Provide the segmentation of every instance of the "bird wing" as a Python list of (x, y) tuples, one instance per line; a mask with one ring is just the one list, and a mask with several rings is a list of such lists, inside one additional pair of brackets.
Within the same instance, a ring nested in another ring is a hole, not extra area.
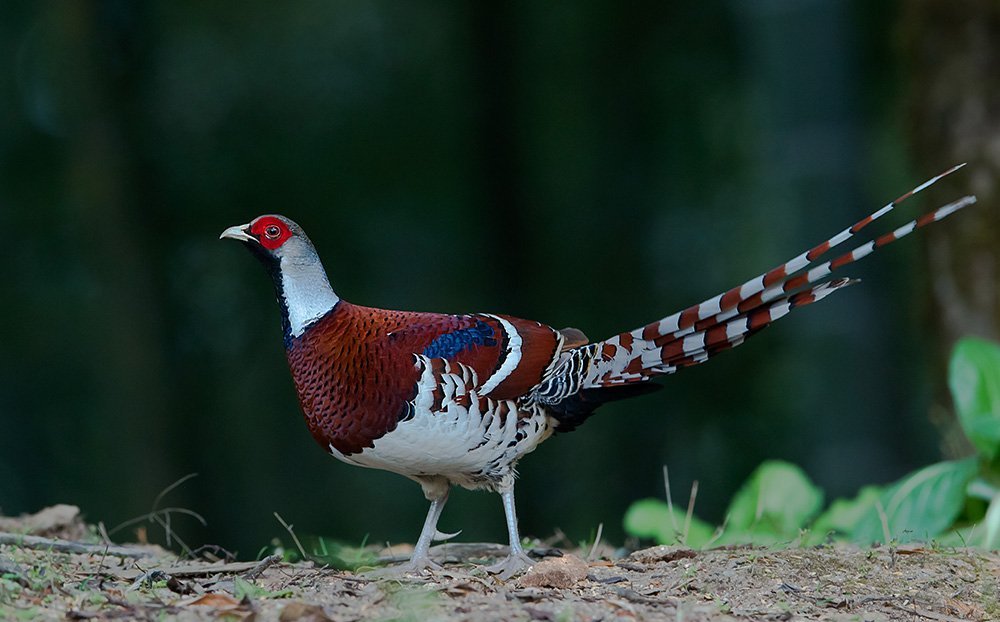
[(524, 395), (538, 384), (547, 371), (553, 366), (562, 350), (565, 339), (563, 333), (541, 323), (503, 315), (477, 314), (458, 316), (446, 316), (435, 314), (423, 314), (422, 318), (412, 318), (405, 328), (393, 332), (392, 337), (399, 347), (414, 355), (428, 359), (433, 368), (464, 366), (476, 374), (465, 381), (479, 396), (497, 400), (515, 399)]

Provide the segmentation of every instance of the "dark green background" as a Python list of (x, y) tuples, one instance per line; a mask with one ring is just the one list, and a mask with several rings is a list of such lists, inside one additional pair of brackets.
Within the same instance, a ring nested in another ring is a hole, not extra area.
[[(221, 230), (267, 212), (283, 213), (304, 225), (321, 253), (337, 293), (355, 303), (416, 310), (501, 312), (582, 329), (594, 340), (630, 329), (735, 285), (837, 232), (936, 171), (911, 166), (904, 100), (909, 72), (900, 52), (897, 3), (860, 1), (658, 2), (149, 2), (0, 2), (0, 226), (4, 304), (0, 308), (0, 506), (9, 515), (67, 501), (110, 526), (148, 511), (159, 490), (189, 472), (200, 473), (166, 500), (204, 514), (210, 526), (184, 529), (191, 544), (216, 543), (251, 555), (284, 531), (271, 514), (276, 510), (298, 530), (353, 541), (413, 541), (426, 509), (419, 487), (399, 476), (342, 465), (314, 446), (300, 418), (283, 356), (276, 308), (266, 276), (238, 244), (216, 241)], [(545, 537), (556, 528), (581, 541), (603, 522), (607, 539), (622, 542), (621, 517), (631, 500), (662, 494), (661, 464), (671, 467), (676, 500), (699, 479), (698, 514), (717, 522), (740, 481), (764, 458), (793, 460), (832, 495), (852, 494), (860, 484), (887, 481), (937, 457), (936, 433), (928, 421), (934, 377), (925, 302), (928, 285), (920, 242), (909, 240), (848, 271), (866, 282), (785, 320), (732, 353), (664, 380), (664, 392), (606, 407), (578, 431), (552, 439), (522, 462), (518, 498), (523, 532)], [(505, 540), (499, 498), (462, 492), (454, 494), (440, 526), (466, 540)]]

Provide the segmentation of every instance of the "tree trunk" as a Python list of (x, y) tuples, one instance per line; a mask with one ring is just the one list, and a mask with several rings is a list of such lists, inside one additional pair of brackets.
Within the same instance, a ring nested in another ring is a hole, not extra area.
[(932, 416), (945, 434), (945, 454), (967, 454), (967, 445), (952, 413), (944, 382), (947, 358), (956, 340), (965, 335), (975, 335), (995, 340), (1000, 339), (1000, 296), (997, 289), (1000, 272), (1000, 219), (997, 215), (1000, 175), (1000, 28), (1000, 5), (993, 0), (926, 0), (906, 4), (903, 22), (907, 57), (911, 64), (909, 102), (914, 159), (919, 172), (925, 176), (958, 162), (969, 162), (966, 170), (943, 181), (929, 193), (935, 205), (972, 193), (977, 194), (978, 204), (946, 226), (931, 228), (925, 236), (929, 269), (931, 326), (939, 337), (940, 361), (935, 377), (940, 379), (938, 404), (947, 405)]

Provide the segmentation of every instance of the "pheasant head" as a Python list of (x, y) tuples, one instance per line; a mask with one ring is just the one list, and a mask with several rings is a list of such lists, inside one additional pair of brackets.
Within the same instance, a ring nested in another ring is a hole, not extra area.
[(304, 331), (333, 308), (340, 300), (331, 287), (321, 261), (313, 245), (300, 226), (286, 217), (278, 215), (263, 215), (246, 224), (231, 227), (222, 232), (220, 238), (234, 239), (241, 242), (261, 261), (272, 277), (278, 302), (281, 307), (284, 333), (286, 341), (301, 336)]

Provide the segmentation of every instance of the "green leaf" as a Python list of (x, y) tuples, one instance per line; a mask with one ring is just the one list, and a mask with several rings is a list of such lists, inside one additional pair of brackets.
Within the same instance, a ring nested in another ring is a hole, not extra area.
[(980, 453), (990, 461), (996, 457), (1000, 448), (1000, 346), (988, 341), (974, 338), (964, 338), (957, 343), (952, 355), (949, 368), (949, 384), (960, 422), (966, 435)]
[(255, 599), (272, 598), (284, 598), (293, 595), (293, 590), (289, 589), (285, 589), (277, 591), (271, 591), (249, 582), (239, 577), (234, 577), (234, 594), (237, 600), (242, 600), (245, 598)]
[(984, 539), (984, 548), (991, 550), (997, 549), (1000, 544), (1000, 494), (997, 494), (990, 503), (984, 519), (985, 534)]
[(727, 540), (766, 543), (797, 537), (800, 531), (822, 506), (823, 494), (808, 478), (800, 468), (790, 463), (779, 461), (768, 461), (758, 467), (731, 502), (727, 514)]
[(851, 539), (860, 543), (868, 544), (885, 540), (883, 521), (877, 507), (879, 502), (884, 512), (890, 538), (898, 542), (930, 539), (938, 536), (952, 525), (964, 507), (967, 485), (977, 473), (978, 465), (976, 457), (962, 460), (940, 462), (921, 469), (884, 488), (878, 498), (878, 503), (872, 502), (850, 534)]
[(982, 525), (969, 525), (956, 529), (951, 529), (941, 534), (935, 538), (935, 543), (944, 547), (984, 547), (985, 533)]
[(682, 544), (694, 548), (700, 548), (711, 540), (713, 533), (712, 527), (707, 523), (693, 516), (687, 529), (686, 538), (684, 533), (686, 517), (686, 513), (675, 507), (671, 514), (671, 509), (664, 501), (653, 498), (638, 500), (630, 506), (624, 517), (624, 528), (627, 533), (638, 538), (653, 539), (659, 544)]

